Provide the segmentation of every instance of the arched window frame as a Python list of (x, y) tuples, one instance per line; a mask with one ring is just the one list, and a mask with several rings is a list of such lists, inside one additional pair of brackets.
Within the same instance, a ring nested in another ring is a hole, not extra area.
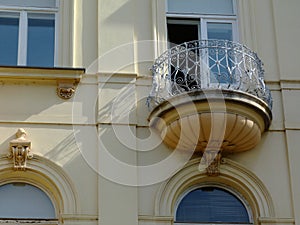
[[(3, 154), (0, 158), (0, 186), (5, 184), (17, 182), (18, 183), (26, 183), (34, 186), (38, 188), (48, 195), (54, 206), (57, 220), (53, 221), (43, 221), (35, 220), (31, 222), (34, 224), (48, 225), (69, 224), (67, 220), (72, 220), (72, 215), (77, 215), (80, 209), (77, 191), (72, 181), (62, 168), (51, 161), (39, 155), (34, 155), (32, 159), (27, 162), (27, 167), (26, 171), (15, 171), (12, 166), (11, 161)], [(31, 224), (26, 221), (24, 223), (16, 218), (4, 221), (0, 219), (0, 224), (11, 224), (21, 224)]]
[[(247, 211), (248, 215), (249, 223), (247, 224), (253, 224), (253, 217), (252, 210), (249, 204), (245, 198), (236, 190), (232, 187), (221, 183), (215, 182), (204, 182), (206, 183), (201, 183), (191, 186), (182, 192), (180, 196), (178, 198), (175, 204), (174, 209), (174, 225), (180, 225), (183, 223), (178, 223), (176, 222), (176, 218), (177, 212), (179, 205), (184, 198), (191, 192), (195, 190), (207, 187), (219, 188), (228, 192), (237, 198), (243, 205)], [(228, 224), (235, 224), (233, 223), (226, 223)], [(198, 223), (192, 223), (195, 225)], [(206, 223), (202, 223), (200, 224), (204, 224)], [(212, 223), (208, 223), (206, 224), (210, 224)], [(226, 224), (225, 223), (221, 223), (224, 224)], [(189, 223), (184, 223), (187, 224)]]
[(253, 224), (258, 225), (267, 218), (274, 218), (275, 214), (274, 205), (270, 194), (263, 182), (252, 172), (241, 165), (227, 158), (223, 158), (220, 167), (220, 175), (216, 177), (207, 176), (206, 172), (200, 172), (199, 167), (200, 159), (196, 158), (187, 163), (186, 166), (164, 183), (162, 183), (156, 195), (154, 212), (155, 212), (154, 220), (158, 220), (162, 218), (170, 222), (174, 221), (175, 209), (177, 201), (183, 193), (196, 185), (208, 185), (217, 184), (223, 187), (228, 187), (241, 195), (246, 201), (248, 203), (252, 213), (253, 220)]

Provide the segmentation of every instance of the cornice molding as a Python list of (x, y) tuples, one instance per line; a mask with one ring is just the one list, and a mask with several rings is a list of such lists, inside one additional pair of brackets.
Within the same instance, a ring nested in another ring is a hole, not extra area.
[(79, 68), (78, 69), (74, 68), (45, 68), (23, 67), (18, 66), (14, 67), (0, 66), (0, 82), (4, 82), (17, 84), (28, 83), (28, 82), (34, 84), (38, 83), (49, 84), (55, 84), (57, 87), (57, 95), (61, 98), (66, 100), (71, 98), (74, 94), (77, 86), (81, 79), (83, 74), (85, 73), (85, 69)]

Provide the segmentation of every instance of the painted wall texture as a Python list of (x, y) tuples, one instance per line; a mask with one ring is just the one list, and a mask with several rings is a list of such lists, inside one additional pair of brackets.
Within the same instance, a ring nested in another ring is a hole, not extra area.
[[(146, 103), (152, 87), (152, 74), (150, 69), (156, 59), (167, 49), (166, 0), (61, 0), (59, 6), (58, 58), (57, 69), (20, 68), (0, 67), (0, 185), (15, 182), (24, 182), (35, 185), (45, 192), (53, 202), (57, 216), (53, 224), (124, 225), (174, 225), (176, 207), (183, 194), (192, 187), (212, 184), (232, 190), (245, 201), (253, 224), (300, 224), (300, 181), (299, 174), (300, 119), (298, 111), (300, 107), (300, 77), (297, 64), (299, 52), (297, 43), (300, 38), (299, 19), (300, 1), (296, 0), (240, 0), (236, 1), (239, 42), (256, 52), (264, 64), (266, 84), (271, 91), (273, 99), (273, 117), (270, 128), (262, 134), (259, 144), (251, 150), (224, 156), (220, 166), (220, 175), (211, 177), (198, 169), (202, 154), (174, 153), (149, 126), (148, 118), (151, 112)], [(19, 128), (26, 130), (26, 138), (31, 141), (32, 158), (27, 160), (26, 170), (13, 169), (13, 159), (6, 157), (11, 150), (10, 144)], [(72, 94), (70, 98), (66, 97), (66, 93)], [(60, 89), (64, 94), (58, 95)]]

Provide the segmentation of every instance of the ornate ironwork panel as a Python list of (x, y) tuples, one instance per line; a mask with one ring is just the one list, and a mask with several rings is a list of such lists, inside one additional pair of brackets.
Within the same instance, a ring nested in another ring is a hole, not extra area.
[(214, 89), (221, 89), (241, 91), (255, 96), (267, 103), (270, 108), (272, 108), (272, 98), (269, 90), (266, 86), (264, 80), (264, 72), (261, 60), (258, 58), (257, 54), (245, 46), (238, 43), (225, 40), (199, 40), (188, 42), (172, 47), (162, 54), (155, 62), (152, 68), (153, 76), (153, 84), (148, 103), (154, 102), (155, 105), (169, 98), (180, 94), (197, 90)]

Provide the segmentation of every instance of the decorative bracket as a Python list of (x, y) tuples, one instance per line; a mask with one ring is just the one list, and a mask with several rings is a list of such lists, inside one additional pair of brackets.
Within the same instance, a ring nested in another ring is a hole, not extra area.
[(57, 89), (57, 95), (61, 98), (66, 100), (72, 98), (75, 92), (76, 86), (74, 83), (65, 81), (60, 81), (62, 82), (58, 82)]
[(205, 152), (204, 152), (200, 163), (199, 168), (200, 171), (206, 169), (207, 175), (210, 176), (218, 176), (220, 173), (220, 169), (219, 171), (221, 159), (221, 154), (220, 150), (205, 150)]
[(15, 170), (24, 170), (26, 169), (26, 165), (27, 159), (31, 159), (33, 158), (33, 154), (30, 152), (31, 146), (31, 141), (26, 138), (26, 131), (23, 129), (21, 128), (17, 130), (16, 136), (17, 138), (11, 141), (10, 144), (10, 153), (8, 154), (8, 158), (13, 159), (14, 167)]

